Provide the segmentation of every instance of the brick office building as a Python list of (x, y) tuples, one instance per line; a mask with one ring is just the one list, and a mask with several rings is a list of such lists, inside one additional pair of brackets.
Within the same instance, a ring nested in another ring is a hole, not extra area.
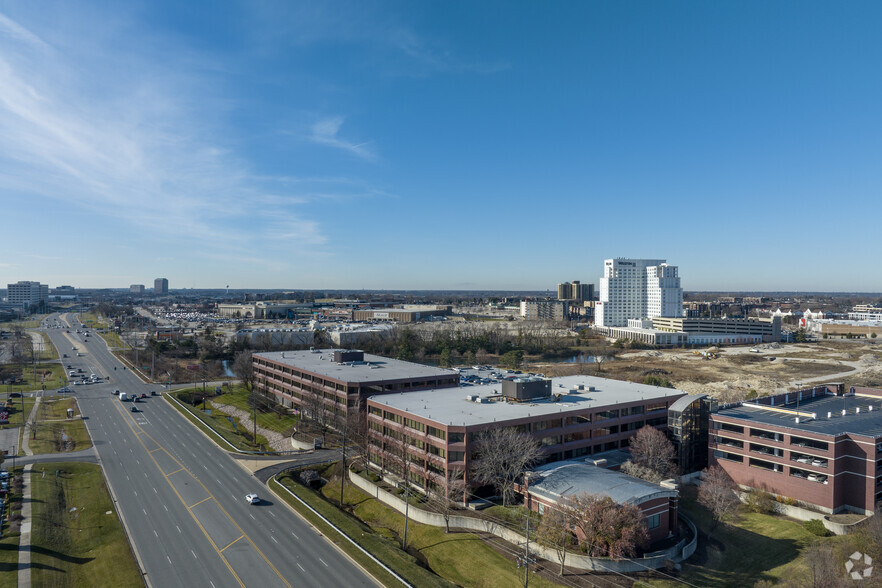
[(842, 384), (828, 384), (813, 388), (759, 399), (721, 409), (711, 414), (709, 460), (711, 465), (718, 465), (743, 487), (760, 488), (777, 495), (789, 497), (828, 513), (851, 512), (873, 514), (877, 500), (882, 499), (882, 389), (852, 388), (846, 392)]
[(345, 414), (367, 396), (416, 390), (439, 389), (459, 386), (459, 375), (453, 371), (364, 353), (352, 350), (308, 350), (259, 353), (253, 353), (252, 358), (256, 390), (265, 395), (274, 395), (277, 401), (287, 407), (308, 407), (313, 399), (321, 397), (327, 409), (336, 414)]
[(524, 506), (543, 515), (547, 508), (556, 508), (560, 504), (581, 494), (608, 496), (618, 504), (632, 503), (639, 508), (646, 523), (650, 543), (665, 539), (677, 533), (678, 523), (678, 490), (673, 480), (656, 484), (594, 464), (590, 460), (571, 460), (549, 463), (534, 469), (527, 475), (521, 489), (525, 497)]
[(645, 424), (663, 429), (667, 424), (667, 408), (686, 393), (677, 390), (587, 376), (570, 376), (551, 379), (533, 378), (480, 386), (374, 396), (367, 400), (370, 461), (376, 467), (402, 476), (401, 457), (406, 450), (410, 460), (409, 482), (425, 490), (436, 490), (443, 486), (448, 470), (466, 471), (466, 482), (475, 449), (476, 433), (494, 427), (514, 427), (535, 437), (543, 447), (549, 461), (577, 458), (627, 446), (630, 438)]

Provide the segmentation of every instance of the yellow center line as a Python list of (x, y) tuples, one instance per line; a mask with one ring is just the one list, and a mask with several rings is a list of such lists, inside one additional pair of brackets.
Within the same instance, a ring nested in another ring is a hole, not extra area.
[(238, 541), (244, 537), (244, 535), (240, 535), (239, 537), (231, 542), (220, 550), (222, 552), (226, 549), (231, 546)]
[[(174, 474), (181, 472), (181, 471), (185, 471), (185, 468), (181, 467), (179, 469), (164, 475), (167, 478)], [(160, 466), (160, 471), (162, 471), (161, 467)], [(152, 458), (152, 453), (151, 456)]]
[(212, 500), (212, 497), (210, 496), (192, 505), (188, 506), (189, 509), (195, 508), (197, 506), (209, 500)]
[[(260, 549), (219, 502), (195, 474), (187, 470), (190, 474), (203, 488), (208, 495), (210, 499), (214, 500), (218, 507), (227, 517), (230, 521), (242, 534), (242, 535), (280, 579), (288, 588), (293, 588), (290, 584)], [(163, 449), (168, 456), (185, 470), (185, 466), (173, 456), (159, 443), (148, 433), (141, 428), (133, 419), (129, 418), (125, 420), (134, 433), (136, 426), (144, 435), (155, 443), (157, 447)], [(231, 572), (235, 575), (232, 568), (203, 528), (203, 531), (217, 552), (224, 560)], [(196, 522), (202, 529), (202, 526), (196, 518), (190, 507), (187, 507)], [(147, 447), (142, 437), (137, 437), (139, 441), (146, 451)], [(152, 454), (148, 453), (161, 472), (162, 471)], [(166, 476), (168, 482), (177, 493), (177, 491)], [(178, 493), (180, 500), (186, 507), (186, 504)], [(123, 416), (127, 414), (117, 407)], [(236, 576), (236, 580), (242, 581)]]
[[(293, 588), (290, 584), (254, 542), (250, 538), (239, 525), (235, 520), (214, 497), (213, 495), (197, 476), (188, 470), (188, 472), (204, 489), (210, 498), (214, 500), (218, 507), (227, 517), (234, 526), (241, 532), (244, 537), (277, 575), (288, 588)], [(159, 443), (148, 433), (141, 429), (145, 436), (154, 442), (159, 448), (164, 447)], [(166, 450), (166, 454), (174, 461), (179, 464), (183, 470), (187, 468)], [(146, 448), (143, 439), (139, 438), (139, 442)], [(135, 423), (139, 430), (141, 427)]]
[[(228, 560), (220, 551), (215, 543), (211, 538), (207, 531), (189, 507), (187, 507), (186, 503), (178, 491), (168, 478), (168, 475), (163, 474), (167, 482), (182, 503), (187, 509), (191, 516), (205, 536), (214, 550), (215, 550), (239, 585), (243, 588), (246, 586), (237, 574)], [(126, 413), (117, 405), (118, 410), (133, 433), (135, 432), (130, 419), (126, 418)], [(163, 470), (151, 453), (147, 452), (161, 473)], [(138, 438), (139, 442), (147, 449), (142, 440)], [(183, 467), (177, 472), (185, 469)]]

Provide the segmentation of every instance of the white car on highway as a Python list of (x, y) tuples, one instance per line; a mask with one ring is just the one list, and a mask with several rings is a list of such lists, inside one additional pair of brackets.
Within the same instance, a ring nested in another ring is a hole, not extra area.
[(259, 496), (255, 493), (250, 493), (245, 495), (245, 499), (247, 503), (253, 504), (257, 504), (261, 501), (260, 500)]

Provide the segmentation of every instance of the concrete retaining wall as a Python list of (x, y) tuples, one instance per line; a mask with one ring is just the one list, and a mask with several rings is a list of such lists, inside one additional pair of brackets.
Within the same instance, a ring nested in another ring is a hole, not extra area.
[[(687, 543), (685, 539), (670, 549), (653, 553), (650, 557), (638, 558), (630, 560), (616, 560), (605, 558), (594, 558), (574, 553), (568, 552), (565, 564), (573, 568), (602, 572), (606, 571), (626, 573), (644, 571), (648, 568), (653, 569), (661, 568), (668, 559), (679, 562), (689, 558), (694, 553), (697, 546), (697, 531), (694, 525), (681, 514), (680, 518), (686, 522), (693, 534), (692, 540)], [(524, 544), (525, 540), (524, 536), (502, 525), (486, 520), (473, 517), (456, 515), (449, 518), (450, 527), (492, 534), (505, 540), (514, 545)], [(403, 514), (406, 504), (404, 500), (390, 493), (356, 473), (350, 470), (349, 477), (352, 483), (384, 504)], [(410, 518), (420, 523), (444, 528), (446, 523), (443, 515), (422, 510), (411, 505), (408, 511)], [(556, 552), (532, 542), (532, 549), (535, 554), (551, 562), (559, 563)]]

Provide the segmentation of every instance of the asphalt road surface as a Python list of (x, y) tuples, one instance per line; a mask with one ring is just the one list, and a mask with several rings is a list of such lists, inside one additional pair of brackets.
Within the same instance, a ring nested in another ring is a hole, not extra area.
[[(65, 328), (48, 328), (49, 336), (60, 353), (69, 353), (63, 363), (103, 377), (100, 384), (70, 386), (77, 399), (125, 526), (144, 570), (148, 586), (224, 587), (251, 586), (263, 588), (301, 586), (334, 587), (376, 586), (375, 582), (306, 523), (268, 493), (264, 485), (196, 429), (163, 398), (150, 396), (150, 390), (161, 391), (161, 387), (143, 383), (111, 355), (102, 339), (94, 334), (85, 342), (73, 315), (63, 315), (63, 320), (71, 325), (69, 334)], [(122, 402), (112, 393), (116, 388), (128, 395), (146, 393), (148, 397), (140, 403)], [(244, 497), (249, 492), (257, 492), (263, 500), (259, 505), (247, 504)], [(43, 324), (60, 321), (55, 314)]]

